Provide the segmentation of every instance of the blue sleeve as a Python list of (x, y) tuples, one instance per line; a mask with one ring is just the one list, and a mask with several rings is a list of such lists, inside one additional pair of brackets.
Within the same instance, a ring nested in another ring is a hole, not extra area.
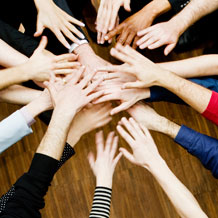
[(210, 170), (212, 173), (214, 177), (218, 179), (218, 140), (214, 138), (208, 136), (195, 131), (183, 125), (182, 125), (175, 139), (175, 142), (179, 144), (191, 154), (199, 159), (206, 169)]
[(15, 143), (21, 139), (25, 136), (33, 132), (31, 128), (28, 125), (25, 119), (20, 111), (18, 110), (2, 121), (0, 123), (0, 153), (1, 153)]

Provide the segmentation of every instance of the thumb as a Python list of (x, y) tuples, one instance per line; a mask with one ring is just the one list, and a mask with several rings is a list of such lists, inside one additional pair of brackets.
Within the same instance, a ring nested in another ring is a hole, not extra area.
[(34, 37), (40, 37), (38, 36), (42, 35), (43, 31), (44, 31), (44, 27), (42, 23), (41, 22), (37, 22), (37, 28), (35, 34), (34, 32)]
[(93, 171), (94, 163), (94, 156), (93, 152), (90, 152), (88, 155), (88, 159), (90, 166), (92, 169)]
[(42, 36), (42, 37), (38, 46), (36, 50), (38, 52), (44, 50), (46, 48), (48, 41), (47, 37), (46, 36)]
[(130, 4), (130, 0), (125, 0), (124, 3), (124, 8), (125, 10), (130, 12), (131, 11)]
[(171, 44), (165, 47), (167, 48), (164, 49), (164, 53), (166, 57), (175, 47), (176, 45), (176, 43), (172, 43), (174, 44)]

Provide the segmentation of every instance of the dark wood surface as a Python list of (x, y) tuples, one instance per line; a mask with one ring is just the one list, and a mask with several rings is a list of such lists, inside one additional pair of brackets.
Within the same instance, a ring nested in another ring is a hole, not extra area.
[[(46, 207), (42, 211), (42, 217), (49, 218), (84, 218), (88, 217), (92, 202), (93, 194), (95, 187), (95, 179), (90, 169), (87, 159), (87, 155), (90, 150), (95, 151), (94, 137), (95, 131), (85, 135), (76, 146), (76, 155), (70, 160), (59, 170), (54, 179), (46, 197)], [(133, 165), (123, 158), (122, 158), (118, 165), (114, 176), (113, 189), (113, 193), (111, 209), (111, 218), (174, 218), (179, 217), (167, 197), (152, 176), (144, 169)], [(194, 195), (203, 209), (209, 217), (214, 218), (218, 217), (218, 181), (212, 177), (211, 173), (206, 170), (197, 159), (189, 154), (172, 140), (168, 137), (162, 134), (151, 132), (162, 156), (166, 161), (173, 172), (187, 187)], [(33, 126), (34, 133), (24, 138), (9, 149), (0, 156), (0, 195), (4, 194), (17, 179), (26, 171), (27, 171), (34, 153), (42, 137), (46, 130), (46, 126), (42, 122), (38, 120)], [(200, 132), (217, 138), (218, 132), (218, 127), (208, 121), (196, 112), (187, 106), (179, 106), (174, 104), (162, 103), (151, 103), (152, 107), (159, 113), (180, 124), (184, 124)], [(155, 61), (172, 60), (181, 59), (198, 55), (202, 53), (202, 49), (198, 49), (190, 52), (177, 54), (175, 52), (165, 59), (162, 54), (162, 50), (145, 54)], [(0, 103), (0, 121), (20, 107), (15, 105), (11, 105)], [(109, 48), (99, 46), (93, 43), (92, 45), (95, 51), (102, 57), (113, 62), (115, 61), (109, 56)], [(120, 113), (114, 117), (112, 122), (103, 128), (105, 135), (110, 131), (115, 129), (117, 122), (126, 113)], [(119, 146), (128, 147), (122, 139)]]

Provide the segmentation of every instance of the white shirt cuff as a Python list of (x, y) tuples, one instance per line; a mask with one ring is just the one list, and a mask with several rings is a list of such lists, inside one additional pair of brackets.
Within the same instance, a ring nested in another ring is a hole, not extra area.
[(85, 38), (84, 40), (80, 40), (79, 44), (75, 43), (72, 44), (70, 50), (69, 48), (69, 53), (71, 53), (79, 46), (83, 44), (88, 44), (89, 43)]

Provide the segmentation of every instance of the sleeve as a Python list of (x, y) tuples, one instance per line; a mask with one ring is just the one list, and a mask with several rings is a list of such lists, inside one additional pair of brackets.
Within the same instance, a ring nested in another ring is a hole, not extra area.
[(218, 124), (218, 93), (213, 91), (211, 97), (210, 101), (206, 109), (202, 114), (204, 117), (210, 120), (216, 124), (217, 126)]
[(191, 154), (199, 159), (206, 169), (210, 170), (212, 173), (214, 177), (218, 179), (218, 140), (214, 138), (208, 136), (195, 131), (183, 125), (182, 125), (175, 139), (175, 142), (179, 144)]
[(110, 211), (111, 199), (112, 189), (111, 189), (104, 187), (96, 187), (94, 195), (93, 203), (92, 205), (92, 209), (90, 213), (89, 218), (109, 218), (110, 216)]
[(46, 194), (55, 173), (58, 165), (58, 161), (48, 156), (42, 154), (36, 153), (32, 161), (29, 171), (22, 176), (17, 181), (14, 185), (15, 189), (15, 193), (13, 198), (8, 202), (4, 211), (0, 216), (6, 218), (14, 217), (19, 218), (36, 218), (41, 217), (39, 209), (43, 209), (45, 205), (44, 201), (44, 197)]
[(181, 11), (186, 5), (188, 5), (191, 0), (169, 0), (169, 4), (170, 3), (173, 10), (177, 13)]
[(20, 111), (18, 110), (8, 117), (2, 121), (0, 123), (0, 153), (1, 153), (15, 143), (21, 139), (25, 136), (33, 132), (31, 128), (28, 125), (25, 119)]

